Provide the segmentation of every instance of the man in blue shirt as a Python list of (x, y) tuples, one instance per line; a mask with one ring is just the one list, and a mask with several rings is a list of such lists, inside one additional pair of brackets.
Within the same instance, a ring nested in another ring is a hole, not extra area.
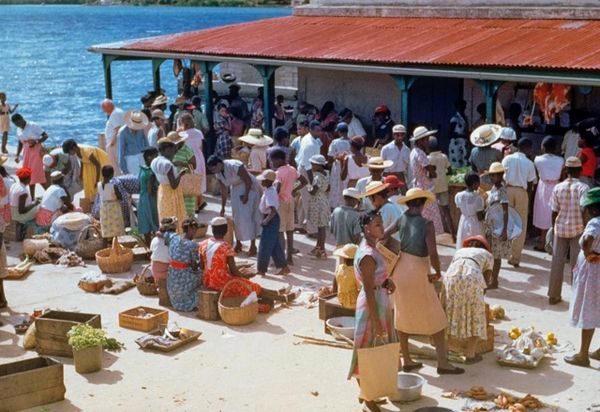
[(144, 130), (149, 121), (146, 115), (140, 111), (131, 111), (125, 114), (125, 125), (118, 131), (118, 142), (119, 146), (118, 151), (119, 166), (124, 174), (131, 174), (137, 176), (139, 172), (140, 167), (143, 163), (143, 157), (142, 153), (149, 145), (148, 141), (146, 138)]

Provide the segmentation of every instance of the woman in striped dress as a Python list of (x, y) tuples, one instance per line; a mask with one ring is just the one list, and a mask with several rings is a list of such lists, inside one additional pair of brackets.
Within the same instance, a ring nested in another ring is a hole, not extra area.
[[(384, 258), (375, 247), (379, 238), (383, 236), (384, 231), (382, 219), (377, 211), (371, 211), (361, 217), (361, 222), (364, 238), (355, 255), (354, 266), (355, 276), (362, 287), (359, 293), (356, 304), (354, 344), (354, 348), (350, 370), (348, 378), (356, 377), (360, 386), (360, 376), (357, 349), (374, 346), (375, 339), (388, 343), (397, 342), (397, 338), (393, 320), (392, 307), (389, 296), (395, 289), (393, 282), (388, 277)], [(369, 411), (380, 411), (375, 401), (369, 400), (364, 403)]]

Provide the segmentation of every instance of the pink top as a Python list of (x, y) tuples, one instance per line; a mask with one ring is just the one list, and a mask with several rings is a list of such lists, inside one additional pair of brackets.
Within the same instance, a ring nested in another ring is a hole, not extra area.
[(277, 178), (276, 182), (280, 184), (279, 194), (279, 198), (282, 202), (291, 200), (293, 198), (292, 193), (296, 181), (299, 179), (300, 175), (298, 171), (293, 167), (289, 165), (280, 166), (276, 171)]

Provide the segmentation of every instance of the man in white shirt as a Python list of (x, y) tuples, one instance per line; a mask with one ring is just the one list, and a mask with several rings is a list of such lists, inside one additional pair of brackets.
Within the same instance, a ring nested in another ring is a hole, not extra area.
[(391, 160), (394, 164), (385, 171), (385, 175), (393, 175), (395, 176), (406, 185), (408, 174), (410, 159), (410, 149), (403, 143), (406, 136), (406, 128), (401, 124), (396, 124), (392, 129), (394, 140), (384, 146), (381, 151), (381, 157), (385, 160)]
[(533, 144), (531, 140), (527, 138), (521, 138), (518, 143), (518, 147), (519, 151), (507, 156), (503, 159), (502, 164), (506, 170), (504, 176), (507, 187), (507, 192), (509, 200), (509, 205), (515, 209), (519, 214), (523, 223), (523, 230), (520, 236), (512, 241), (511, 252), (509, 263), (515, 267), (519, 267), (522, 251), (525, 243), (528, 218), (529, 204), (529, 199), (533, 189), (533, 185), (537, 179), (535, 167), (534, 163), (526, 155), (531, 153)]
[(366, 139), (367, 135), (365, 130), (362, 124), (359, 119), (355, 116), (351, 110), (346, 108), (339, 113), (340, 122), (345, 122), (348, 126), (348, 137), (350, 138), (358, 136)]
[(101, 103), (101, 109), (108, 117), (105, 128), (106, 150), (109, 156), (110, 162), (113, 167), (115, 176), (121, 175), (121, 170), (119, 166), (118, 153), (118, 144), (117, 134), (119, 130), (125, 123), (123, 110), (115, 106), (112, 100), (108, 99), (104, 99)]
[(306, 178), (310, 183), (300, 191), (300, 206), (297, 210), (297, 218), (300, 231), (305, 230), (308, 234), (316, 233), (317, 229), (312, 223), (307, 220), (310, 195), (307, 188), (312, 186), (312, 172), (310, 158), (315, 155), (320, 154), (322, 143), (320, 139), (322, 131), (320, 122), (313, 120), (309, 126), (309, 133), (302, 137), (299, 149), (296, 155), (295, 160), (300, 174)]

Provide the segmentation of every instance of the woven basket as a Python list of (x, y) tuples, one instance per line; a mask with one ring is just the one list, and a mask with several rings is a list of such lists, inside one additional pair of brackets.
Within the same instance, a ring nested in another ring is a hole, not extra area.
[(78, 239), (77, 245), (75, 249), (75, 253), (84, 259), (94, 259), (97, 252), (105, 247), (105, 243), (98, 228), (93, 225), (87, 225), (81, 232)]
[(381, 154), (381, 148), (377, 147), (366, 147), (365, 150), (365, 154), (369, 157), (379, 157)]
[(244, 307), (240, 307), (240, 305), (245, 299), (245, 297), (224, 297), (225, 293), (231, 285), (240, 284), (251, 292), (252, 292), (252, 288), (240, 279), (232, 279), (223, 287), (218, 302), (218, 311), (221, 318), (226, 324), (237, 326), (247, 325), (254, 322), (258, 314), (258, 301)]
[(119, 273), (128, 272), (131, 268), (133, 261), (133, 253), (130, 249), (124, 248), (120, 245), (116, 237), (113, 238), (112, 247), (100, 250), (95, 255), (97, 264), (103, 273)]
[(204, 223), (200, 223), (194, 237), (197, 238), (202, 238), (206, 236), (208, 229), (208, 225)]
[(147, 276), (145, 275), (149, 272), (151, 276), (152, 274), (150, 269), (150, 265), (145, 265), (140, 273), (136, 274), (133, 279), (133, 281), (136, 285), (138, 291), (141, 295), (148, 296), (153, 296), (158, 294), (157, 286), (153, 279), (151, 283), (146, 281)]

